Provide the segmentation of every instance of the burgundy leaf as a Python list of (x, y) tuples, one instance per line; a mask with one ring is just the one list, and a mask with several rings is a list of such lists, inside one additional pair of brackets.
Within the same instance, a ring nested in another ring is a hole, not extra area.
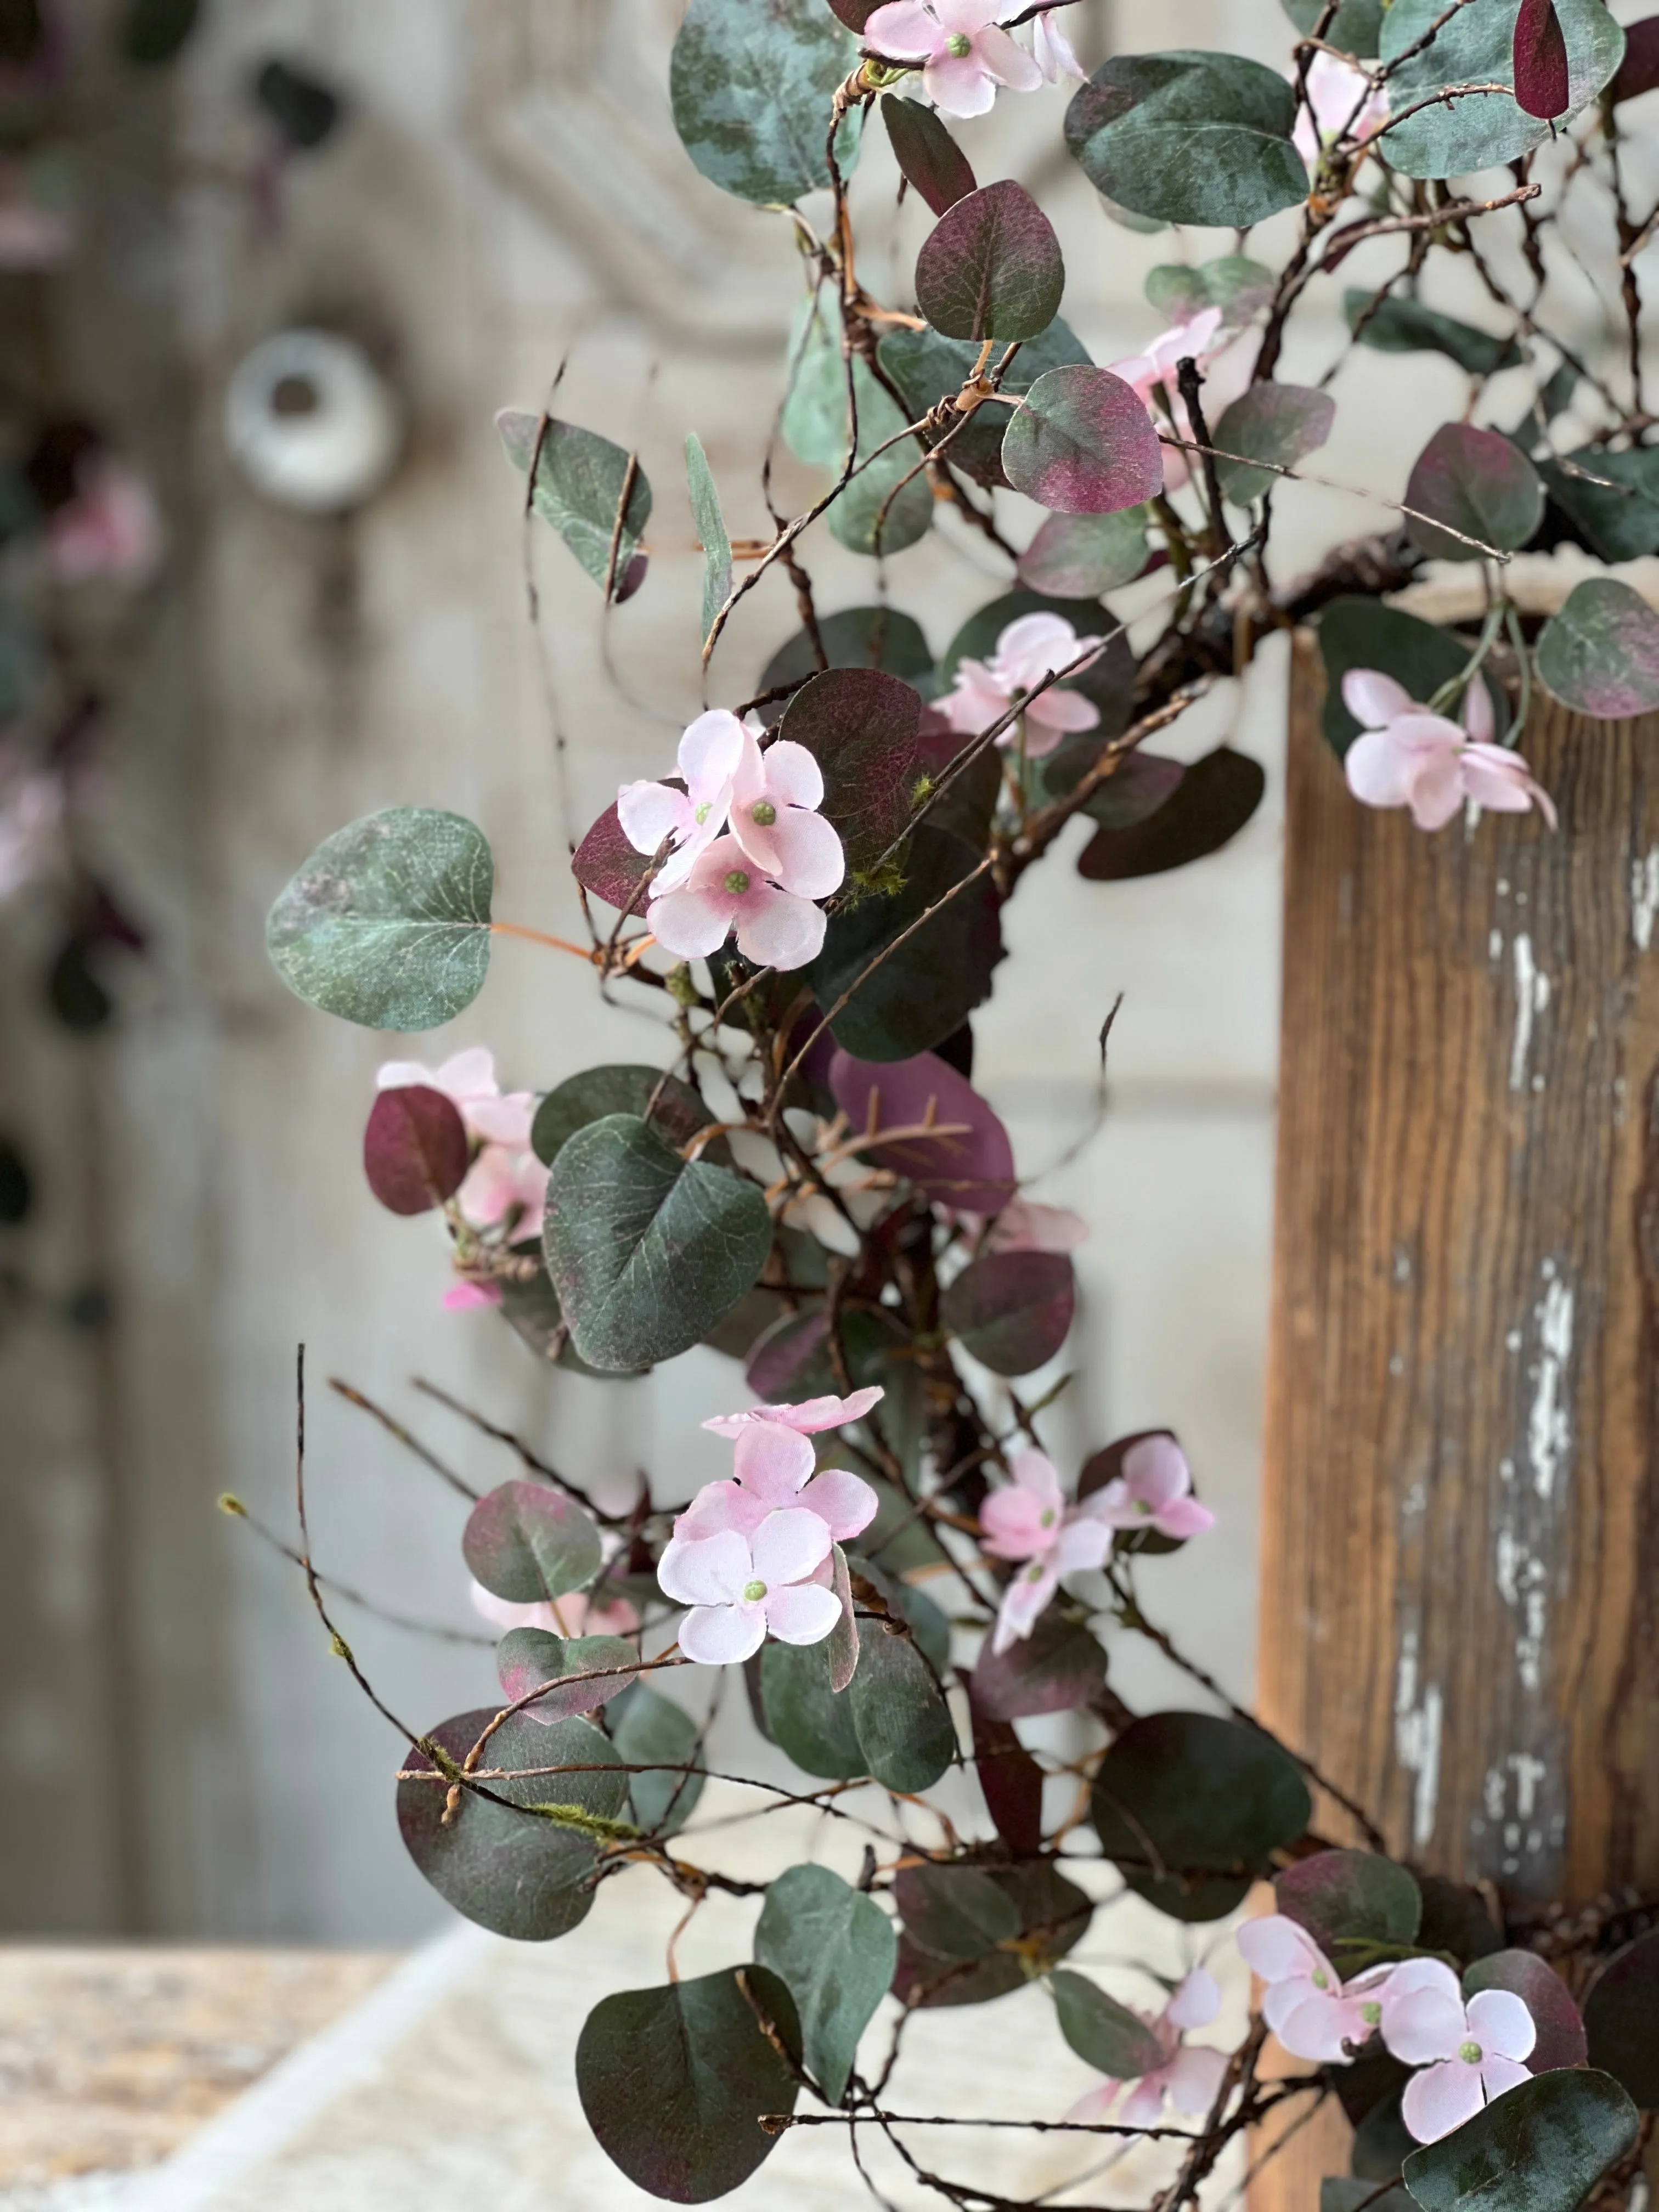
[(1638, 96), (1659, 86), (1659, 15), (1626, 26), (1626, 53), (1610, 89), (1610, 99), (1615, 104)]
[(1243, 828), (1255, 813), (1265, 792), (1266, 775), (1258, 763), (1224, 745), (1188, 767), (1178, 787), (1158, 810), (1133, 827), (1121, 830), (1100, 829), (1078, 860), (1079, 873), (1090, 880), (1119, 880), (1161, 872), (1184, 866), (1220, 848)]
[[(1085, 799), (1082, 811), (1103, 829), (1130, 830), (1155, 814), (1169, 801), (1185, 779), (1186, 769), (1180, 762), (1137, 750), (1121, 757), (1115, 769)], [(1056, 788), (1051, 768), (1048, 781), (1049, 789)]]
[(1565, 38), (1552, 0), (1522, 0), (1514, 33), (1513, 71), (1516, 102), (1528, 114), (1548, 121), (1564, 113), (1570, 104), (1569, 64)]
[(1039, 1617), (1030, 1638), (1014, 1642), (1000, 1656), (993, 1652), (991, 1638), (986, 1638), (973, 1672), (969, 1690), (973, 1704), (990, 1718), (1006, 1720), (1084, 1707), (1103, 1685), (1106, 1653), (1086, 1627), (1051, 1609)]
[(909, 99), (890, 96), (881, 100), (881, 112), (900, 171), (935, 215), (942, 216), (956, 203), (977, 189), (972, 167), (934, 112)]
[(621, 826), (614, 802), (592, 825), (572, 859), (572, 872), (587, 892), (620, 910), (643, 913), (646, 902), (641, 886), (649, 866), (649, 856), (641, 855), (629, 842)]
[(999, 1834), (1014, 1853), (1036, 1855), (1042, 1849), (1042, 1771), (1022, 1744), (1011, 1723), (985, 1713), (969, 1696), (976, 1771), (988, 1808)]
[(751, 1352), (744, 1378), (749, 1387), (764, 1403), (790, 1403), (797, 1395), (809, 1395), (803, 1389), (797, 1393), (799, 1381), (823, 1352), (828, 1334), (828, 1317), (821, 1308), (810, 1313), (787, 1315), (767, 1331)]
[(884, 0), (827, 0), (831, 10), (848, 27), (856, 33), (862, 33), (869, 17), (878, 5), (884, 4)]
[(623, 1638), (604, 1635), (565, 1638), (536, 1627), (509, 1629), (496, 1648), (497, 1676), (506, 1698), (515, 1703), (547, 1682), (558, 1684), (525, 1710), (532, 1717), (547, 1723), (596, 1710), (636, 1682), (641, 1661), (636, 1649)]
[[(932, 1052), (895, 1062), (871, 1063), (839, 1050), (830, 1066), (830, 1088), (856, 1133), (875, 1133), (862, 1150), (875, 1162), (908, 1177), (930, 1199), (963, 1212), (988, 1216), (998, 1212), (1013, 1194), (1016, 1180), (1011, 1142), (1002, 1122), (963, 1077)], [(904, 1132), (896, 1141), (883, 1141), (881, 1131)]]
[(383, 1205), (398, 1214), (414, 1215), (430, 1210), (454, 1194), (468, 1171), (470, 1152), (465, 1128), (457, 1107), (447, 1095), (424, 1085), (406, 1085), (380, 1091), (369, 1114), (363, 1142), (364, 1170), (372, 1192)]
[(1050, 370), (1035, 381), (1003, 436), (1002, 464), (1011, 485), (1054, 513), (1071, 514), (1109, 513), (1133, 507), (1163, 493), (1164, 452), (1145, 405), (1129, 385), (1107, 369), (1075, 366)]
[(832, 668), (813, 678), (791, 699), (781, 724), (781, 737), (801, 744), (814, 756), (823, 773), (825, 789), (821, 811), (842, 837), (849, 868), (869, 867), (903, 831), (910, 818), (912, 790), (916, 775), (916, 741), (923, 701), (911, 685), (873, 668)]
[(917, 302), (932, 327), (947, 337), (980, 342), (993, 338), (1005, 342), (1034, 338), (1053, 321), (1060, 304), (1066, 276), (1058, 239), (1047, 216), (1021, 185), (1006, 179), (973, 191), (951, 206), (922, 246), (915, 269)]
[(1455, 560), (1480, 559), (1482, 544), (1509, 551), (1528, 544), (1544, 514), (1545, 489), (1535, 468), (1518, 446), (1501, 434), (1463, 422), (1447, 422), (1434, 433), (1413, 466), (1406, 493), (1407, 534), (1422, 550), (1435, 557)]
[(944, 1324), (958, 1336), (965, 1351), (994, 1372), (1006, 1376), (1023, 1376), (1042, 1365), (1060, 1349), (1071, 1328), (1075, 1302), (1075, 1281), (1071, 1261), (1063, 1253), (1017, 1249), (988, 1254), (971, 1262), (944, 1291), (940, 1310)]

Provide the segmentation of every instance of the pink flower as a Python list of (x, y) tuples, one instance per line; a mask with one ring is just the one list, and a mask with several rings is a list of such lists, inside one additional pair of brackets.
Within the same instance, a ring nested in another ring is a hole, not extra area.
[(647, 917), (658, 943), (683, 960), (705, 957), (720, 948), (735, 927), (738, 949), (750, 960), (787, 972), (807, 965), (822, 948), (828, 924), (822, 908), (769, 880), (732, 836), (724, 836), (703, 850), (691, 866), (683, 886), (652, 899)]
[(501, 1307), (504, 1295), (501, 1284), (464, 1278), (453, 1284), (444, 1294), (442, 1304), (446, 1311), (462, 1311)]
[(1237, 1948), (1251, 1970), (1268, 1985), (1261, 2012), (1267, 2025), (1291, 2055), (1321, 2063), (1346, 2063), (1382, 2023), (1383, 1984), (1393, 1970), (1375, 1971), (1345, 1986), (1335, 1969), (1300, 1923), (1281, 1914), (1249, 1921), (1237, 1931)]
[(823, 781), (817, 762), (807, 749), (789, 740), (776, 740), (763, 753), (752, 733), (744, 731), (743, 749), (732, 788), (731, 832), (750, 860), (788, 893), (812, 901), (833, 894), (844, 878), (845, 865), (842, 840), (831, 824), (815, 811), (823, 800)]
[(504, 1145), (486, 1144), (481, 1148), (456, 1194), (456, 1202), (467, 1223), (477, 1231), (505, 1226), (520, 1233), (539, 1234), (550, 1171), (532, 1151), (516, 1151)]
[[(1222, 310), (1211, 307), (1165, 331), (1141, 353), (1109, 364), (1110, 372), (1132, 386), (1145, 404), (1156, 428), (1172, 428), (1176, 434), (1190, 441), (1194, 435), (1177, 384), (1180, 361), (1191, 356), (1200, 370), (1233, 343), (1237, 332), (1224, 332)], [(1178, 447), (1166, 447), (1164, 453), (1165, 489), (1170, 491), (1182, 488), (1191, 473), (1188, 457)], [(1218, 392), (1206, 401), (1205, 411), (1212, 425), (1219, 416)], [(1155, 396), (1160, 394), (1164, 404), (1161, 409)]]
[(1324, 152), (1340, 137), (1357, 146), (1373, 137), (1388, 119), (1387, 88), (1372, 86), (1368, 71), (1322, 49), (1313, 55), (1307, 72), (1305, 103), (1298, 108), (1292, 139), (1310, 173), (1316, 172)]
[(470, 1592), (473, 1609), (486, 1621), (505, 1632), (516, 1627), (534, 1627), (566, 1638), (597, 1634), (627, 1635), (640, 1627), (640, 1616), (631, 1601), (620, 1596), (596, 1605), (585, 1593), (570, 1593), (556, 1602), (518, 1603), (501, 1599), (474, 1581)]
[(1071, 1210), (1037, 1203), (1016, 1195), (986, 1225), (987, 1217), (944, 1207), (935, 1208), (941, 1218), (962, 1229), (971, 1242), (977, 1242), (983, 1233), (982, 1253), (1030, 1250), (1069, 1253), (1087, 1240), (1091, 1231), (1082, 1218)]
[(687, 789), (682, 793), (662, 782), (636, 781), (623, 786), (618, 793), (617, 814), (624, 834), (637, 851), (653, 855), (665, 837), (673, 840), (673, 848), (651, 886), (653, 898), (685, 882), (696, 859), (724, 830), (732, 801), (733, 783), (749, 734), (731, 712), (719, 708), (704, 713), (684, 730), (678, 749), (678, 763)]
[(51, 513), (45, 529), (47, 562), (60, 582), (71, 585), (103, 577), (130, 586), (142, 584), (154, 573), (162, 556), (163, 533), (160, 514), (148, 485), (137, 471), (118, 461), (101, 459), (82, 467), (83, 483), (73, 498)]
[(700, 1664), (739, 1663), (757, 1650), (768, 1634), (793, 1644), (813, 1644), (830, 1634), (841, 1616), (841, 1602), (832, 1590), (811, 1579), (830, 1554), (832, 1540), (826, 1522), (810, 1510), (793, 1509), (769, 1512), (750, 1537), (731, 1528), (703, 1539), (672, 1539), (659, 1563), (658, 1580), (666, 1596), (692, 1607), (680, 1625), (678, 1644), (684, 1656)]
[(1053, 1464), (1042, 1452), (1024, 1449), (1011, 1458), (1012, 1483), (988, 1496), (979, 1512), (985, 1552), (995, 1557), (1024, 1563), (1008, 1585), (1001, 1601), (992, 1642), (993, 1654), (1002, 1654), (1014, 1641), (1025, 1639), (1054, 1595), (1062, 1575), (1101, 1566), (1110, 1544), (1110, 1532), (1094, 1511), (1094, 1499), (1068, 1510)]
[(1046, 82), (1055, 83), (1066, 77), (1083, 80), (1086, 76), (1059, 23), (1056, 10), (1048, 10), (1035, 18), (1031, 25), (1033, 55)]
[(0, 751), (0, 901), (7, 898), (47, 866), (58, 843), (66, 811), (64, 783), (60, 776), (40, 772)]
[(1523, 2001), (1508, 1990), (1483, 1990), (1465, 2002), (1456, 1976), (1437, 1960), (1411, 1961), (1417, 1986), (1387, 2008), (1382, 2023), (1384, 2042), (1395, 2057), (1423, 2069), (1413, 2075), (1405, 2091), (1401, 2112), (1407, 2129), (1419, 2142), (1437, 2141), (1474, 2118), (1486, 2103), (1529, 2078), (1522, 2062), (1534, 2050), (1537, 2027)]
[(858, 1389), (845, 1397), (825, 1395), (793, 1404), (761, 1405), (734, 1414), (712, 1418), (701, 1425), (707, 1430), (730, 1439), (738, 1438), (746, 1426), (757, 1421), (778, 1425), (809, 1434), (845, 1425), (863, 1418), (885, 1395), (884, 1388), (877, 1386)]
[(1022, 11), (1022, 0), (891, 0), (872, 13), (864, 27), (865, 47), (885, 59), (922, 64), (922, 88), (939, 109), (962, 118), (983, 114), (992, 107), (998, 85), (1029, 92), (1043, 82), (1043, 70), (1000, 25)]
[(480, 1046), (457, 1053), (434, 1070), (417, 1062), (387, 1062), (377, 1072), (377, 1090), (418, 1085), (441, 1091), (455, 1103), (470, 1133), (481, 1140), (519, 1151), (528, 1149), (535, 1100), (530, 1091), (501, 1094), (495, 1074), (493, 1053)]
[[(1003, 717), (1018, 695), (1029, 691), (1047, 675), (1074, 661), (1088, 647), (1103, 646), (1103, 639), (1079, 636), (1070, 623), (1060, 616), (1039, 611), (1019, 617), (1000, 632), (994, 657), (987, 663), (966, 657), (958, 664), (953, 691), (939, 703), (939, 710), (958, 735), (976, 736)], [(1078, 692), (1053, 686), (1023, 709), (1025, 752), (1036, 759), (1054, 751), (1066, 734), (1097, 727), (1100, 718), (1095, 704)], [(1001, 748), (1018, 743), (1018, 722), (997, 740)]]
[(815, 1449), (802, 1431), (766, 1419), (744, 1425), (736, 1437), (735, 1479), (707, 1484), (674, 1523), (675, 1538), (695, 1540), (731, 1528), (750, 1535), (773, 1510), (800, 1507), (820, 1516), (837, 1542), (850, 1540), (871, 1522), (878, 1509), (877, 1496), (868, 1485), (850, 1472), (834, 1468), (815, 1473)]
[[(1166, 2056), (1164, 2065), (1133, 2081), (1118, 2117), (1120, 2124), (1142, 2129), (1156, 2125), (1163, 2116), (1166, 2100), (1182, 2113), (1202, 2117), (1212, 2108), (1227, 2069), (1227, 2054), (1210, 2047), (1183, 2048), (1182, 2037), (1187, 2030), (1208, 2025), (1217, 2016), (1222, 1998), (1218, 1984), (1206, 1971), (1199, 1967), (1188, 1974), (1159, 2014), (1137, 2014), (1157, 2038)], [(1064, 2116), (1070, 2122), (1106, 2121), (1123, 2083), (1108, 2076), (1077, 2101)]]
[(1364, 726), (1344, 755), (1345, 775), (1354, 797), (1377, 808), (1409, 807), (1417, 827), (1437, 831), (1458, 814), (1467, 799), (1488, 811), (1523, 812), (1535, 804), (1552, 830), (1558, 825), (1554, 805), (1515, 751), (1490, 742), (1494, 729), (1490, 692), (1479, 678), (1466, 690), (1461, 726), (1414, 702), (1398, 681), (1375, 670), (1354, 669), (1343, 678), (1342, 698), (1349, 711)]
[(1171, 1437), (1154, 1435), (1134, 1443), (1124, 1455), (1123, 1472), (1085, 1502), (1082, 1508), (1110, 1528), (1133, 1529), (1150, 1526), (1166, 1536), (1183, 1540), (1213, 1527), (1215, 1515), (1190, 1495), (1192, 1477), (1184, 1454)]
[(0, 270), (40, 270), (54, 266), (67, 258), (76, 244), (76, 227), (66, 208), (52, 202), (53, 167), (47, 161), (31, 161), (13, 157), (0, 157)]

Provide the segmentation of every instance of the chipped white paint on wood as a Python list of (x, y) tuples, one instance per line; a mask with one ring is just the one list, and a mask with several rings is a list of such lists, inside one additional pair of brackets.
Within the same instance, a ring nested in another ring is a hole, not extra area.
[(1396, 1676), (1395, 1701), (1395, 1750), (1400, 1764), (1415, 1777), (1413, 1806), (1413, 1840), (1415, 1849), (1425, 1849), (1432, 1838), (1437, 1817), (1443, 1698), (1438, 1684), (1428, 1685), (1419, 1697), (1419, 1631), (1410, 1626), (1401, 1632)]
[[(1530, 936), (1523, 932), (1516, 935), (1513, 946), (1514, 977), (1516, 1006), (1509, 1073), (1509, 1087), (1512, 1091), (1522, 1088), (1533, 1036), (1534, 1019), (1548, 1007), (1550, 994), (1549, 977), (1536, 967)], [(1534, 1087), (1541, 1087), (1542, 1078), (1534, 1077)], [(1525, 903), (1523, 895), (1517, 898), (1517, 904)]]
[(1644, 952), (1650, 948), (1656, 918), (1659, 914), (1659, 846), (1632, 863), (1631, 878), (1632, 934), (1638, 949)]

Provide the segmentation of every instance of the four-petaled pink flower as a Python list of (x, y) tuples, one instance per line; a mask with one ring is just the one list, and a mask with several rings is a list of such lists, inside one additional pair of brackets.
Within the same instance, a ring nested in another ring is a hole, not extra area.
[(884, 1388), (873, 1385), (858, 1389), (845, 1396), (824, 1395), (792, 1404), (763, 1404), (734, 1414), (713, 1417), (701, 1425), (707, 1430), (729, 1439), (737, 1439), (747, 1426), (757, 1422), (775, 1424), (805, 1433), (815, 1433), (845, 1425), (863, 1418), (885, 1395)]
[(832, 1540), (828, 1525), (817, 1513), (796, 1508), (768, 1512), (750, 1537), (731, 1528), (703, 1539), (672, 1539), (659, 1563), (658, 1580), (666, 1596), (691, 1607), (679, 1626), (678, 1644), (687, 1659), (716, 1666), (743, 1662), (758, 1650), (768, 1634), (795, 1645), (816, 1644), (831, 1633), (841, 1616), (841, 1601), (832, 1590), (811, 1579), (829, 1557)]
[(1049, 9), (1035, 18), (1031, 24), (1033, 56), (1046, 82), (1055, 83), (1064, 78), (1085, 79), (1086, 72), (1083, 70), (1070, 43), (1060, 26), (1057, 9)]
[(736, 1433), (735, 1479), (706, 1484), (674, 1523), (674, 1537), (689, 1540), (704, 1538), (731, 1528), (750, 1535), (769, 1513), (781, 1508), (802, 1508), (820, 1516), (836, 1541), (849, 1540), (870, 1523), (878, 1510), (878, 1498), (869, 1485), (848, 1471), (831, 1468), (815, 1474), (815, 1452), (807, 1435), (798, 1428), (764, 1419), (746, 1423)]
[(1407, 2085), (1401, 2109), (1406, 2126), (1419, 2142), (1437, 2142), (1474, 2117), (1486, 2102), (1520, 2085), (1529, 2077), (1523, 2062), (1536, 2045), (1536, 2024), (1521, 1997), (1504, 1990), (1482, 1990), (1465, 2002), (1456, 1975), (1437, 1960), (1410, 1962), (1416, 1986), (1389, 2007), (1382, 2021), (1384, 2041), (1395, 2057), (1420, 2069)]
[(1373, 1971), (1345, 1985), (1334, 1967), (1301, 1924), (1286, 1916), (1275, 1914), (1248, 1922), (1237, 1932), (1237, 1948), (1254, 1972), (1268, 1985), (1262, 2006), (1262, 2017), (1288, 2053), (1316, 2063), (1345, 2063), (1382, 2023), (1383, 1984), (1393, 1970)]
[(651, 885), (653, 900), (686, 880), (696, 859), (725, 829), (732, 796), (733, 783), (750, 735), (737, 717), (723, 708), (705, 712), (684, 730), (679, 743), (677, 763), (687, 788), (682, 793), (662, 782), (639, 781), (621, 787), (617, 801), (619, 823), (630, 842), (640, 852), (653, 855), (666, 837), (674, 847)]
[(1354, 797), (1377, 808), (1409, 807), (1417, 826), (1431, 832), (1444, 827), (1468, 800), (1489, 811), (1522, 812), (1535, 805), (1552, 830), (1558, 826), (1555, 807), (1516, 752), (1491, 742), (1494, 729), (1492, 700), (1486, 684), (1477, 678), (1465, 692), (1462, 725), (1414, 702), (1397, 680), (1375, 670), (1354, 669), (1343, 677), (1342, 698), (1350, 713), (1364, 726), (1344, 755), (1344, 772)]
[[(1178, 386), (1179, 362), (1190, 356), (1200, 370), (1234, 343), (1239, 333), (1224, 328), (1222, 309), (1212, 307), (1170, 326), (1140, 353), (1109, 364), (1109, 372), (1131, 386), (1146, 406), (1155, 427), (1191, 441), (1194, 434)], [(1172, 491), (1184, 485), (1192, 471), (1189, 458), (1178, 446), (1164, 446), (1164, 489)], [(1227, 398), (1238, 395), (1231, 390), (1212, 390), (1204, 409), (1212, 425), (1218, 420)], [(1243, 356), (1235, 358), (1230, 381), (1242, 392), (1249, 375)]]
[(695, 860), (683, 885), (652, 900), (647, 919), (663, 949), (684, 960), (706, 957), (719, 949), (735, 928), (738, 950), (750, 961), (786, 972), (810, 963), (822, 948), (827, 928), (826, 915), (811, 900), (793, 894), (769, 878), (732, 835), (720, 836)]
[(837, 831), (817, 811), (825, 789), (818, 763), (808, 750), (790, 740), (776, 740), (763, 752), (753, 734), (747, 731), (732, 788), (730, 828), (744, 852), (769, 878), (795, 896), (813, 900), (828, 896), (840, 886), (845, 872), (844, 852)]
[(1027, 1638), (1065, 1574), (1102, 1566), (1111, 1541), (1109, 1530), (1095, 1513), (1096, 1499), (1068, 1510), (1053, 1463), (1041, 1452), (1025, 1449), (1012, 1455), (1009, 1465), (1013, 1481), (987, 1497), (979, 1511), (985, 1552), (998, 1558), (1023, 1563), (1005, 1591), (992, 1640), (993, 1654), (1003, 1653), (1013, 1642)]
[[(1137, 2014), (1157, 2038), (1166, 2056), (1163, 2065), (1127, 2083), (1129, 2093), (1116, 2117), (1120, 2124), (1150, 2129), (1162, 2118), (1166, 2100), (1182, 2113), (1200, 2117), (1211, 2111), (1229, 2063), (1224, 2051), (1208, 2047), (1185, 2047), (1182, 2039), (1185, 2031), (1209, 2025), (1220, 2011), (1221, 1994), (1218, 1983), (1205, 1969), (1196, 1968), (1186, 1976), (1159, 2014)], [(1079, 2100), (1064, 2116), (1068, 2122), (1103, 2122), (1109, 2118), (1123, 2082), (1108, 2076)]]
[(1123, 1456), (1122, 1473), (1084, 1502), (1084, 1508), (1110, 1529), (1133, 1529), (1149, 1527), (1170, 1538), (1184, 1540), (1213, 1527), (1215, 1515), (1191, 1495), (1191, 1470), (1178, 1444), (1169, 1436), (1152, 1436), (1136, 1442)]
[(940, 111), (963, 118), (984, 113), (992, 107), (999, 85), (1024, 91), (1036, 89), (1043, 81), (1043, 68), (1001, 27), (1004, 21), (1023, 12), (1023, 0), (891, 0), (872, 13), (862, 32), (865, 47), (885, 59), (921, 64), (923, 89)]
[(131, 587), (144, 583), (159, 566), (164, 548), (164, 532), (160, 512), (148, 483), (134, 469), (118, 460), (102, 459), (83, 464), (75, 496), (52, 512), (46, 525), (46, 562), (59, 581), (71, 585), (103, 577)]
[[(1015, 701), (1053, 672), (1068, 665), (1088, 648), (1104, 646), (1103, 638), (1079, 636), (1069, 621), (1052, 613), (1039, 611), (1019, 617), (1002, 629), (989, 662), (964, 657), (957, 666), (953, 690), (938, 707), (953, 730), (963, 736), (978, 735), (1002, 718)], [(1100, 719), (1097, 706), (1079, 692), (1053, 686), (1029, 702), (1019, 718), (997, 741), (1001, 748), (1017, 744), (1022, 721), (1027, 757), (1038, 759), (1055, 750), (1066, 735), (1097, 727)]]
[(1298, 107), (1292, 139), (1310, 173), (1316, 173), (1324, 152), (1340, 136), (1353, 146), (1365, 143), (1379, 131), (1388, 119), (1388, 99), (1385, 87), (1373, 86), (1367, 70), (1322, 49), (1313, 55), (1306, 76), (1306, 102)]

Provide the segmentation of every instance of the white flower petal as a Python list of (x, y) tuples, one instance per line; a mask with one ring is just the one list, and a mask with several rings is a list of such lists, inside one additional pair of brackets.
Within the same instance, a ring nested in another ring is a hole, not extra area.
[(754, 1575), (749, 1543), (737, 1531), (729, 1529), (701, 1540), (672, 1540), (659, 1562), (658, 1580), (665, 1595), (678, 1602), (705, 1607), (734, 1603)]
[(769, 1590), (763, 1608), (768, 1629), (778, 1640), (799, 1646), (819, 1643), (835, 1630), (842, 1616), (842, 1601), (832, 1590), (812, 1583), (799, 1583)]
[(764, 1611), (760, 1604), (697, 1607), (687, 1614), (680, 1625), (678, 1642), (683, 1655), (698, 1663), (715, 1665), (741, 1663), (759, 1649), (765, 1638), (766, 1624)]
[(752, 1538), (753, 1576), (772, 1588), (804, 1580), (829, 1555), (832, 1541), (827, 1522), (809, 1510), (794, 1506), (769, 1513)]

